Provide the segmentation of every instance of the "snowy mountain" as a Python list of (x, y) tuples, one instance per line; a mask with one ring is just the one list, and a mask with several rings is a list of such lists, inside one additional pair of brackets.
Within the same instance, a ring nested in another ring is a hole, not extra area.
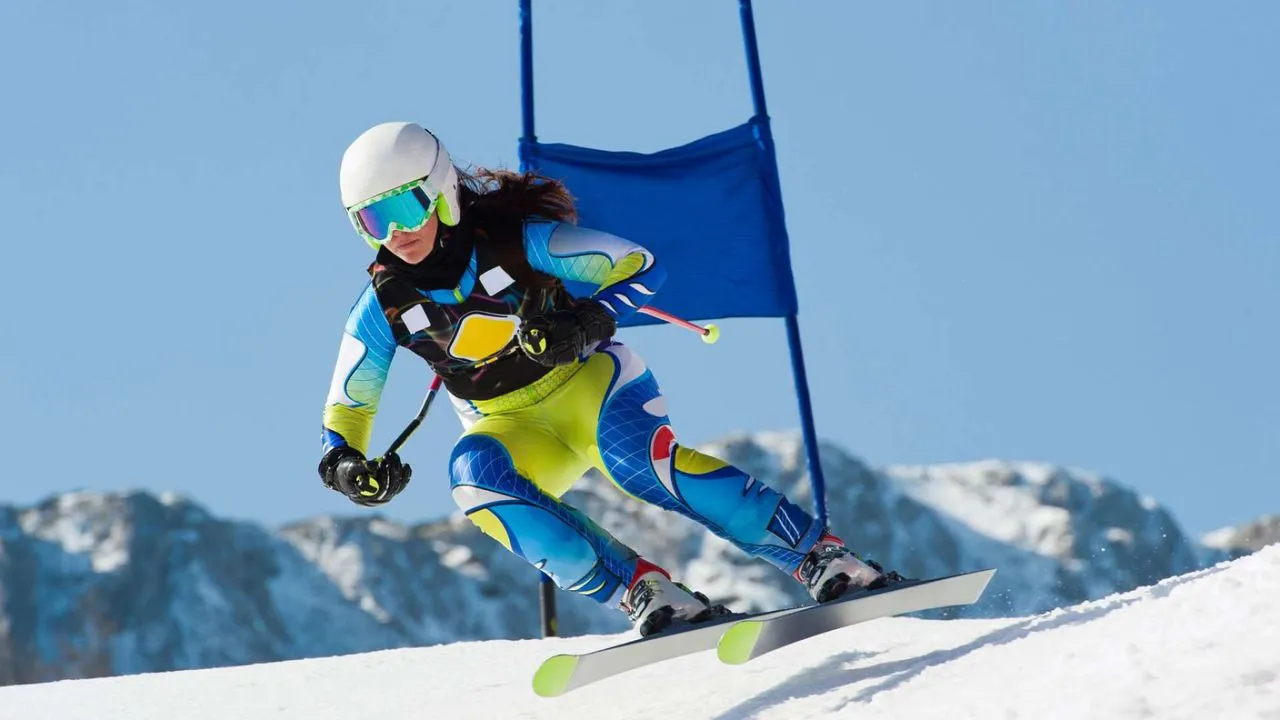
[[(459, 518), (408, 527), (368, 514), (318, 518), (275, 529), (215, 518), (197, 504), (172, 495), (75, 493), (56, 497), (30, 509), (0, 508), (0, 684), (256, 663), (480, 639), (537, 637), (536, 572)], [(822, 446), (832, 527), (861, 552), (912, 577), (996, 566), (1000, 569), (983, 603), (962, 614), (989, 617), (1032, 614), (1120, 592), (1191, 571), (1226, 556), (1225, 551), (1205, 549), (1182, 533), (1174, 519), (1154, 502), (1095, 475), (1043, 465), (990, 462), (950, 466), (870, 468), (833, 445)], [(739, 610), (762, 609), (804, 600), (795, 582), (680, 517), (629, 500), (600, 477), (588, 477), (566, 498), (681, 579)], [(705, 447), (806, 504), (810, 502), (802, 445), (793, 434), (736, 436)], [(624, 631), (622, 617), (571, 594), (557, 593), (564, 636)]]
[[(821, 446), (827, 486), (827, 504), (833, 530), (860, 553), (912, 577), (923, 577), (995, 566), (1001, 569), (985, 602), (967, 613), (973, 616), (1038, 612), (1133, 588), (1195, 569), (1218, 559), (1182, 532), (1175, 519), (1152, 499), (1094, 474), (1035, 463), (986, 462), (874, 470), (832, 444)], [(749, 559), (718, 538), (696, 530), (693, 523), (646, 506), (618, 502), (607, 482), (595, 481), (572, 500), (625, 541), (684, 571), (683, 577), (712, 596), (752, 610), (805, 599), (796, 585), (769, 567)], [(794, 434), (738, 435), (705, 447), (807, 506), (811, 503), (802, 443)]]
[[(537, 633), (537, 617), (522, 607), (530, 596), (509, 597), (510, 578), (521, 577), (531, 586), (532, 569), (496, 550), (464, 520), (407, 528), (373, 518), (350, 520), (318, 519), (272, 532), (252, 524), (222, 521), (188, 500), (137, 493), (109, 495), (78, 493), (60, 496), (29, 510), (0, 509), (0, 684), (239, 664), (446, 642), (466, 638), (528, 637)], [(581, 632), (617, 629), (588, 613), (572, 613), (572, 597), (566, 631)]]
[(1241, 526), (1223, 528), (1206, 535), (1202, 541), (1206, 547), (1218, 550), (1230, 557), (1239, 557), (1256, 551), (1266, 546), (1280, 542), (1280, 515), (1268, 515)]
[(856, 718), (862, 720), (997, 718), (1008, 720), (1073, 720), (1079, 718), (1190, 720), (1242, 720), (1275, 718), (1280, 698), (1276, 647), (1280, 647), (1280, 547), (1268, 547), (1250, 556), (1124, 593), (1028, 617), (939, 621), (912, 617), (887, 618), (814, 637), (740, 666), (723, 665), (711, 650), (631, 671), (553, 699), (534, 695), (529, 680), (542, 659), (560, 652), (584, 652), (622, 639), (622, 635), (476, 642), (230, 668), (0, 688), (0, 720), (267, 720), (375, 720), (413, 718), (558, 720), (568, 718), (731, 720), (791, 720), (799, 718)]

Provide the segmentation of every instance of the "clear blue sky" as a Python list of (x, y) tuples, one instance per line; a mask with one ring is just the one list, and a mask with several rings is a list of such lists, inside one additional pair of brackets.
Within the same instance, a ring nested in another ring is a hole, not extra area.
[[(756, 12), (767, 97), (774, 126), (819, 432), (874, 465), (1004, 459), (1047, 461), (1099, 471), (1158, 498), (1194, 533), (1280, 511), (1280, 201), (1279, 5), (1272, 3), (873, 3), (759, 1)], [(342, 150), (362, 129), (385, 120), (414, 119), (437, 131), (458, 159), (515, 168), (520, 121), (516, 0), (457, 2), (179, 3), (130, 0), (117, 3), (24, 2), (0, 6), (0, 64), (5, 102), (0, 118), (0, 190), (8, 215), (0, 296), (4, 303), (0, 433), (8, 450), (0, 501), (26, 503), (70, 488), (179, 490), (227, 515), (276, 522), (327, 512), (364, 512), (318, 484), (319, 418), (347, 309), (363, 284), (369, 252), (348, 226), (338, 201), (337, 170)], [(740, 123), (751, 113), (736, 1), (534, 2), (538, 137), (612, 149), (655, 151)], [(711, 348), (675, 328), (625, 331), (657, 373), (682, 438), (697, 443), (734, 431), (798, 427), (781, 320), (725, 321), (723, 342)], [(386, 512), (415, 520), (451, 512), (444, 462), (460, 426), (442, 403), (406, 449), (416, 481)], [(429, 378), (425, 365), (403, 352), (393, 367), (373, 443), (383, 448), (416, 410)]]

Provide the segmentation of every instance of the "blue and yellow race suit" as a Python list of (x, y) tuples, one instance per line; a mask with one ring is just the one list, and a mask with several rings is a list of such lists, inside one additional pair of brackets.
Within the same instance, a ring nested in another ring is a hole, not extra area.
[(643, 305), (661, 288), (665, 273), (660, 262), (644, 248), (616, 236), (558, 221), (530, 218), (454, 227), (420, 267), (400, 264), (384, 250), (371, 268), (371, 280), (349, 313), (324, 414), (324, 451), (345, 443), (367, 454), (371, 427), (393, 355), (402, 346), (424, 358), (441, 377), (464, 428), (448, 464), (454, 502), (486, 534), (548, 575), (561, 587), (616, 606), (636, 572), (638, 555), (560, 497), (590, 468), (596, 468), (630, 496), (689, 517), (746, 551), (792, 574), (824, 530), (809, 513), (735, 466), (677, 443), (655, 376), (635, 353), (617, 341), (604, 342), (576, 363), (548, 369), (524, 356), (515, 341), (522, 319), (587, 298), (597, 301), (620, 321)]

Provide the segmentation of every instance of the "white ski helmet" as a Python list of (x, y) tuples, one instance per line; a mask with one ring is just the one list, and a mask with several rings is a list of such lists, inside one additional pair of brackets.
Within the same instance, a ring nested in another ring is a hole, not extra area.
[(458, 198), (458, 175), (448, 152), (434, 135), (414, 122), (388, 122), (371, 127), (355, 139), (343, 154), (340, 170), (340, 189), (343, 206), (348, 210), (359, 203), (413, 181), (425, 178), (429, 187), (442, 195), (437, 208), (440, 221), (447, 225), (457, 225), (461, 215)]

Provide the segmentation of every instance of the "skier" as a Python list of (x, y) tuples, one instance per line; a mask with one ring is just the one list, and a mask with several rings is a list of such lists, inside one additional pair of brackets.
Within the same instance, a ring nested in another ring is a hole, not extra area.
[(366, 287), (349, 312), (323, 417), (323, 457), (318, 468), (324, 484), (366, 507), (388, 502), (409, 483), (412, 469), (393, 453), (379, 459), (367, 458), (371, 428), (393, 354), (400, 345), (421, 356), (440, 377), (464, 428), (448, 459), (453, 501), (483, 532), (549, 576), (559, 586), (625, 612), (642, 637), (729, 612), (685, 586), (559, 498), (592, 466), (632, 497), (684, 515), (794, 577), (818, 603), (831, 601), (853, 588), (878, 588), (901, 577), (859, 557), (807, 512), (736, 467), (677, 443), (656, 380), (639, 356), (614, 338), (618, 323), (658, 292), (666, 275), (661, 260), (639, 245), (611, 234), (578, 226), (571, 196), (561, 182), (534, 174), (479, 169), (473, 176), (457, 168), (436, 136), (416, 123), (390, 121), (365, 130), (345, 151), (340, 166), (340, 197), (358, 234), (377, 252)]

